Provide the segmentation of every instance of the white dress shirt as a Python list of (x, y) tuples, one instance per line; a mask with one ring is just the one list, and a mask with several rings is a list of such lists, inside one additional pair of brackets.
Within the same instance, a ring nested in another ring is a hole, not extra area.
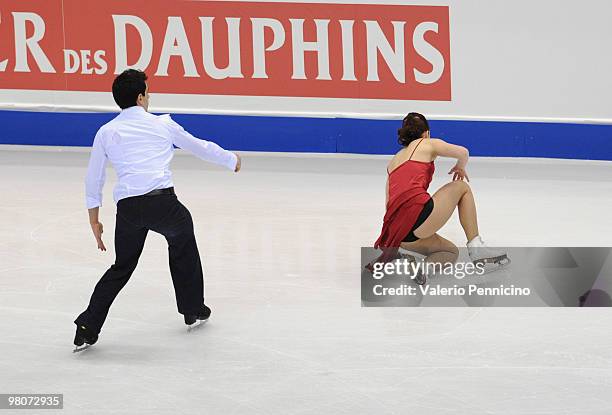
[(105, 167), (108, 159), (117, 172), (118, 182), (114, 190), (115, 203), (124, 198), (142, 195), (156, 189), (172, 187), (172, 176), (169, 166), (174, 154), (174, 145), (190, 152), (201, 159), (221, 165), (234, 171), (238, 162), (235, 154), (225, 150), (213, 142), (198, 139), (187, 132), (168, 115), (157, 116), (149, 113), (142, 107), (134, 106), (124, 110), (115, 118), (100, 128), (95, 137), (90, 157), (86, 179), (86, 203), (88, 210), (102, 205), (102, 191), (105, 180)]

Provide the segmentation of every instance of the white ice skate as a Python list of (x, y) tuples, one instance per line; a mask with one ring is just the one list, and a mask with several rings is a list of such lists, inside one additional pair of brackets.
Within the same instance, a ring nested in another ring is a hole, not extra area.
[[(405, 249), (400, 247), (399, 251), (400, 259), (408, 261), (410, 263), (422, 262), (426, 257), (422, 254), (411, 251)], [(420, 268), (419, 269), (413, 279), (414, 282), (419, 285), (425, 285), (427, 282), (427, 276), (425, 272)]]
[(406, 260), (410, 263), (419, 261), (425, 258), (425, 256), (421, 254), (411, 251), (405, 249), (401, 247), (400, 247), (398, 251), (401, 260)]
[(505, 251), (488, 247), (481, 238), (479, 235), (466, 244), (470, 258), (475, 265), (483, 264), (485, 268), (485, 273), (492, 272), (507, 266), (512, 262)]

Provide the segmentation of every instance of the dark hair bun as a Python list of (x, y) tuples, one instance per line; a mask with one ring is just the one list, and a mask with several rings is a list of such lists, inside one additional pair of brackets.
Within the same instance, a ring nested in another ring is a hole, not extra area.
[(426, 118), (422, 114), (416, 113), (410, 113), (404, 118), (402, 127), (398, 131), (398, 140), (399, 144), (405, 147), (409, 145), (413, 141), (421, 138), (425, 132), (430, 130), (429, 124)]

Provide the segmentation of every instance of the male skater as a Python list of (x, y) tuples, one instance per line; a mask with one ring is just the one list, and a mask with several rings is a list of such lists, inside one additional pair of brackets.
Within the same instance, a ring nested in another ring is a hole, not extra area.
[(100, 128), (94, 140), (86, 178), (86, 200), (91, 227), (100, 250), (106, 251), (102, 238), (103, 227), (98, 218), (105, 178), (105, 166), (108, 158), (117, 172), (118, 182), (114, 190), (114, 198), (117, 205), (115, 236), (115, 262), (98, 281), (87, 308), (76, 320), (75, 351), (80, 351), (95, 343), (114, 299), (127, 282), (135, 269), (149, 230), (162, 234), (168, 243), (170, 269), (179, 313), (184, 314), (184, 321), (190, 328), (207, 320), (212, 312), (204, 303), (203, 290), (203, 274), (190, 213), (175, 195), (169, 166), (173, 156), (173, 145), (185, 149), (200, 158), (226, 167), (236, 172), (240, 170), (241, 160), (238, 155), (223, 149), (214, 143), (195, 138), (167, 115), (157, 116), (148, 113), (149, 96), (146, 73), (129, 68), (115, 78), (112, 88), (114, 100), (122, 110), (118, 116)]

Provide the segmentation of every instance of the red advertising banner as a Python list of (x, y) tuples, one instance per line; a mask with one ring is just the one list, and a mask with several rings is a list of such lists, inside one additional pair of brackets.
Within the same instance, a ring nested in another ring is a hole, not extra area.
[(440, 6), (329, 4), (142, 0), (123, 1), (31, 0), (8, 1), (0, 0), (0, 89), (91, 91), (109, 91), (114, 75), (129, 67), (144, 69), (149, 76), (150, 90), (158, 93), (387, 99), (449, 101), (451, 97), (451, 78), (449, 8)]

